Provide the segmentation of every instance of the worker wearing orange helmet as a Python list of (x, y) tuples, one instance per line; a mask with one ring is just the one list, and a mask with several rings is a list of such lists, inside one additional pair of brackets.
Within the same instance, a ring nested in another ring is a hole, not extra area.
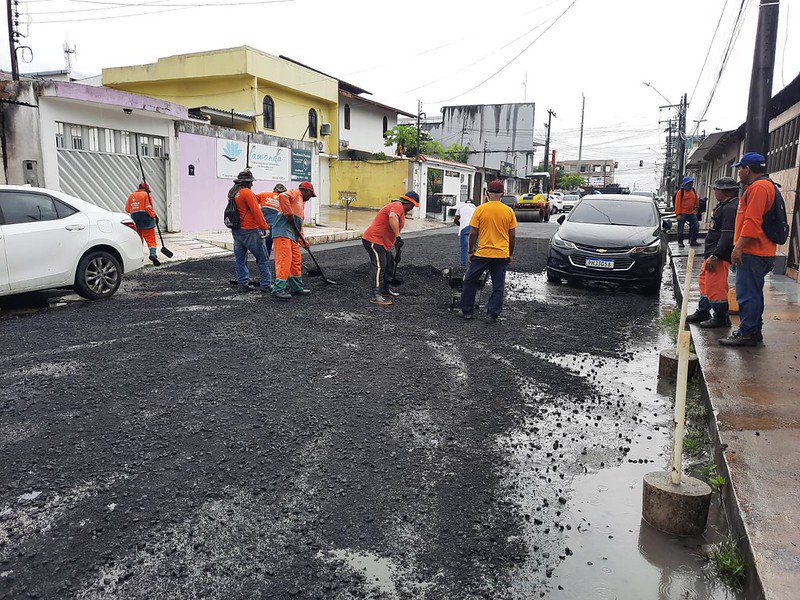
[(302, 257), (300, 251), (300, 245), (308, 249), (309, 245), (303, 234), (304, 206), (307, 201), (316, 196), (313, 186), (310, 182), (301, 182), (297, 189), (288, 190), (277, 196), (280, 208), (272, 228), (272, 238), (276, 272), (272, 287), (272, 294), (275, 299), (285, 301), (290, 300), (293, 295), (309, 295), (311, 291), (304, 287), (302, 276)]
[(145, 182), (141, 182), (138, 187), (137, 191), (133, 192), (128, 198), (126, 204), (125, 211), (129, 213), (136, 226), (137, 231), (142, 241), (146, 243), (149, 249), (149, 258), (155, 267), (161, 264), (157, 257), (156, 251), (157, 247), (156, 235), (155, 230), (158, 219), (153, 206), (149, 185)]

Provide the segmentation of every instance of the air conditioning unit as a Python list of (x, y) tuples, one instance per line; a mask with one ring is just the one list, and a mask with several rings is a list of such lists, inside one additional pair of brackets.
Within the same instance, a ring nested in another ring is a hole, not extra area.
[(331, 135), (332, 130), (331, 125), (330, 123), (322, 123), (320, 129), (320, 135), (323, 136), (327, 136)]
[(347, 149), (349, 146), (349, 141), (347, 140), (340, 140), (339, 145), (340, 143), (340, 149)]

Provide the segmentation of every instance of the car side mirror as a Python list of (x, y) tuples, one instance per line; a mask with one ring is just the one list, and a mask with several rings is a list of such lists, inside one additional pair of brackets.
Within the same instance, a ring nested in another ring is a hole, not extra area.
[(558, 217), (557, 222), (560, 224), (564, 224), (562, 223), (566, 220), (566, 216), (562, 215)]
[(672, 221), (670, 220), (663, 220), (662, 223), (662, 228), (664, 232), (669, 231), (672, 227)]

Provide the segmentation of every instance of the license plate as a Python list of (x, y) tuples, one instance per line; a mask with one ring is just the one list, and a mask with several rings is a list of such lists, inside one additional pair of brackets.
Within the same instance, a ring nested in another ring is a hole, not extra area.
[(591, 267), (607, 269), (614, 269), (614, 259), (592, 258), (587, 258), (585, 262), (587, 267)]

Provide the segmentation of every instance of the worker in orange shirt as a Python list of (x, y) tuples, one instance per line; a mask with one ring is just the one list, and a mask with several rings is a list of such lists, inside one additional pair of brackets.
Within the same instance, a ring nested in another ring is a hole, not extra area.
[(285, 301), (291, 299), (293, 295), (309, 295), (311, 291), (304, 287), (302, 276), (302, 257), (300, 251), (300, 245), (307, 249), (309, 245), (303, 234), (304, 206), (307, 201), (316, 196), (313, 186), (310, 182), (301, 182), (297, 189), (288, 190), (278, 196), (280, 210), (277, 214), (275, 224), (272, 228), (273, 248), (275, 256), (275, 263), (276, 273), (272, 288), (272, 294), (275, 299)]
[(270, 228), (265, 239), (265, 245), (268, 258), (272, 255), (273, 240), (272, 237), (272, 227), (274, 227), (280, 209), (279, 194), (286, 192), (287, 188), (282, 184), (279, 183), (274, 187), (272, 192), (264, 192), (257, 194), (263, 215)]
[(161, 266), (157, 256), (157, 243), (155, 230), (158, 218), (153, 206), (149, 185), (145, 182), (141, 182), (138, 187), (137, 191), (133, 192), (128, 198), (126, 204), (125, 211), (129, 213), (136, 226), (137, 231), (142, 241), (146, 243), (149, 249), (149, 258), (154, 266)]
[(677, 191), (674, 197), (674, 204), (677, 226), (678, 243), (679, 247), (684, 247), (683, 236), (684, 238), (684, 223), (689, 222), (690, 238), (689, 246), (701, 246), (697, 241), (697, 237), (699, 229), (698, 213), (699, 207), (699, 200), (696, 192), (693, 187), (694, 181), (692, 177), (686, 177), (682, 180), (681, 189)]
[(248, 251), (253, 255), (260, 273), (260, 289), (263, 294), (270, 291), (272, 277), (264, 243), (264, 239), (269, 226), (265, 220), (260, 208), (258, 199), (251, 189), (254, 182), (254, 178), (251, 172), (246, 169), (238, 174), (234, 181), (234, 186), (228, 191), (228, 198), (234, 200), (239, 217), (240, 225), (232, 230), (234, 245), (234, 263), (238, 292), (245, 293), (249, 291), (250, 274), (246, 263)]
[(739, 201), (734, 232), (734, 247), (731, 254), (731, 263), (736, 266), (736, 294), (739, 305), (740, 327), (727, 338), (719, 340), (722, 345), (736, 347), (758, 345), (763, 339), (762, 333), (764, 304), (763, 289), (766, 275), (773, 269), (777, 245), (766, 234), (763, 227), (765, 214), (772, 208), (779, 193), (775, 185), (766, 174), (766, 161), (763, 155), (752, 152), (743, 155), (739, 162), (735, 164), (740, 182), (746, 187)]

